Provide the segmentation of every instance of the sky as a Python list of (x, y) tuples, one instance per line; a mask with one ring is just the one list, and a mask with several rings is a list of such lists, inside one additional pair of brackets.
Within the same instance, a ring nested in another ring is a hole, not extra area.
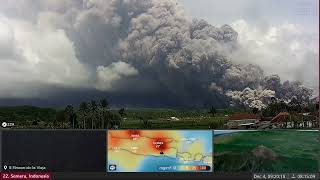
[(273, 96), (287, 100), (293, 97), (305, 99), (313, 89), (312, 96), (319, 95), (319, 51), (318, 20), (319, 16), (318, 1), (311, 0), (160, 0), (35, 0), (0, 0), (0, 104), (34, 103), (40, 100), (46, 104), (62, 105), (67, 103), (84, 99), (107, 97), (116, 103), (148, 106), (153, 103), (163, 106), (169, 105), (176, 106), (214, 104), (225, 106), (229, 104), (229, 99), (239, 100), (246, 105), (263, 107), (269, 97)]

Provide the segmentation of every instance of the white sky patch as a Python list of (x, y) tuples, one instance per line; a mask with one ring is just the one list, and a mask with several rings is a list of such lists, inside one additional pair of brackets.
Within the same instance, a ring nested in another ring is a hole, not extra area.
[(138, 71), (133, 67), (131, 65), (121, 61), (120, 61), (113, 63), (106, 67), (102, 66), (98, 66), (97, 69), (97, 77), (96, 88), (99, 90), (106, 91), (113, 90), (114, 88), (114, 83), (122, 79), (123, 78), (130, 76), (133, 76), (138, 74)]
[[(0, 87), (0, 97), (28, 97), (39, 96), (41, 89), (46, 89), (44, 93), (48, 92), (47, 87), (50, 86), (77, 87), (87, 86), (87, 84), (89, 74), (85, 67), (79, 62), (76, 56), (73, 44), (68, 38), (63, 30), (59, 29), (42, 29), (36, 24), (29, 23), (25, 21), (13, 19), (8, 19), (0, 14), (0, 83), (6, 85)], [(36, 89), (35, 93), (29, 93)]]

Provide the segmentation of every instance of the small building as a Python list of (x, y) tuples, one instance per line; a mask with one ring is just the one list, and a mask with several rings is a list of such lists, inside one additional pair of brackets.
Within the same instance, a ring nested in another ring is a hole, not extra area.
[(180, 119), (176, 117), (169, 117), (171, 118), (167, 120), (171, 121), (179, 121)]
[(226, 124), (227, 128), (232, 129), (245, 129), (256, 128), (258, 123), (260, 122), (260, 118), (255, 114), (251, 113), (236, 113), (238, 114), (231, 115), (229, 118), (227, 123)]

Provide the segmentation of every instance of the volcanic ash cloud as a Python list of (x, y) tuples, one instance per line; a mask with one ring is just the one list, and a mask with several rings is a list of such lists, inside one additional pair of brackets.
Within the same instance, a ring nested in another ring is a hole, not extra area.
[[(18, 77), (28, 77), (27, 81), (34, 84), (42, 94), (47, 94), (46, 87), (58, 85), (64, 87), (94, 89), (110, 93), (118, 91), (130, 93), (134, 92), (145, 93), (156, 92), (160, 98), (164, 95), (172, 97), (182, 106), (201, 106), (205, 104), (211, 104), (222, 107), (232, 104), (243, 105), (249, 107), (263, 108), (272, 96), (287, 101), (293, 98), (306, 102), (312, 96), (312, 90), (303, 86), (300, 82), (281, 81), (278, 75), (266, 76), (263, 70), (258, 64), (242, 63), (235, 63), (236, 54), (240, 55), (247, 52), (248, 45), (244, 46), (238, 42), (239, 34), (229, 24), (218, 27), (213, 26), (203, 20), (191, 19), (186, 15), (180, 2), (173, 0), (113, 0), (109, 1), (93, 0), (75, 0), (61, 1), (37, 0), (28, 2), (17, 0), (5, 0), (0, 3), (0, 26), (8, 27), (6, 31), (0, 30), (0, 69), (2, 74), (0, 82), (9, 84), (4, 88), (0, 88), (1, 97), (8, 96), (9, 91), (12, 97), (30, 97), (30, 89), (24, 87)], [(29, 38), (40, 41), (36, 43), (25, 44), (18, 35), (27, 27), (31, 29)], [(15, 6), (19, 1), (22, 6)], [(7, 69), (15, 69), (11, 73)], [(46, 41), (51, 41), (50, 47)], [(30, 71), (39, 73), (34, 75)]]

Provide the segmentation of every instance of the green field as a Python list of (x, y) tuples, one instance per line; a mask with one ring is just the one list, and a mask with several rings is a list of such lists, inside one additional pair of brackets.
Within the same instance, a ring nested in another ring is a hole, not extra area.
[[(135, 109), (131, 108), (132, 109), (126, 110), (125, 116), (122, 121), (121, 125), (121, 129), (217, 129), (215, 128), (222, 129), (227, 120), (226, 114), (229, 115), (241, 111), (237, 109), (217, 109), (217, 113), (213, 116), (208, 113), (208, 110), (204, 109), (169, 109), (155, 108), (157, 109), (149, 108), (139, 108)], [(176, 121), (170, 119), (171, 117), (175, 117), (180, 119)], [(149, 125), (145, 126), (143, 121), (147, 121)]]
[[(88, 108), (85, 112), (81, 111), (79, 107), (74, 107), (71, 112), (66, 111), (66, 109), (52, 108), (43, 108), (32, 106), (22, 106), (0, 107), (0, 121), (5, 122), (11, 122), (15, 123), (15, 128), (48, 129), (66, 129), (70, 128), (79, 129), (103, 129), (110, 128), (110, 122), (112, 121), (120, 129), (222, 129), (227, 119), (226, 115), (230, 115), (236, 113), (244, 111), (243, 109), (234, 108), (216, 109), (216, 113), (214, 115), (208, 112), (208, 109), (195, 108), (191, 109), (179, 109), (157, 108), (133, 108), (125, 109), (121, 115), (120, 113), (120, 109), (114, 108), (107, 108), (106, 110), (110, 116), (102, 116), (101, 106), (94, 111), (91, 110), (88, 104)], [(69, 120), (70, 114), (75, 114), (76, 118), (73, 123), (72, 119)], [(171, 117), (179, 118), (177, 121), (171, 119)], [(103, 122), (105, 124), (109, 124), (109, 126), (102, 127)]]
[[(224, 117), (208, 117), (204, 118), (183, 118), (178, 121), (170, 121), (166, 119), (161, 119), (163, 118), (148, 120), (151, 124), (151, 126), (147, 128), (150, 129), (205, 129), (222, 128), (226, 118)], [(136, 120), (132, 119), (134, 120), (125, 120), (122, 124), (121, 128), (124, 129), (136, 129), (143, 128), (141, 120)]]
[(320, 160), (320, 140), (319, 131), (307, 131), (285, 130), (280, 130), (276, 131), (261, 131), (239, 132), (223, 135), (215, 136), (214, 140), (215, 146), (215, 172), (319, 172)]

